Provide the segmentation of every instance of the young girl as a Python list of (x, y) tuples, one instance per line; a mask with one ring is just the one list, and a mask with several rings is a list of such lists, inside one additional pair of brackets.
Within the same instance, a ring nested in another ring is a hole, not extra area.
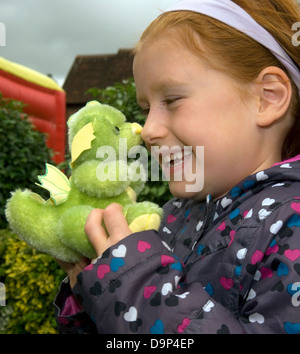
[[(151, 231), (132, 234), (118, 205), (114, 204), (103, 210), (94, 210), (88, 218), (85, 230), (99, 257), (89, 265), (84, 259), (79, 265), (64, 265), (70, 278), (63, 284), (56, 300), (57, 319), (61, 332), (136, 333), (162, 334), (170, 333), (300, 333), (300, 155), (300, 103), (300, 47), (295, 45), (296, 32), (291, 27), (300, 20), (299, 5), (293, 0), (183, 0), (155, 20), (144, 33), (135, 50), (134, 73), (139, 104), (148, 114), (142, 136), (148, 147), (177, 147), (171, 158), (161, 157), (159, 162), (170, 177), (169, 186), (175, 198), (164, 206), (164, 217), (159, 232)], [(204, 147), (203, 185), (198, 189), (195, 180), (187, 179), (185, 172), (191, 169), (195, 175), (202, 159), (198, 152), (200, 145)], [(185, 147), (191, 147), (193, 154), (184, 154)], [(180, 180), (174, 177), (179, 171), (184, 178)], [(102, 226), (103, 221), (106, 226), (108, 237)]]

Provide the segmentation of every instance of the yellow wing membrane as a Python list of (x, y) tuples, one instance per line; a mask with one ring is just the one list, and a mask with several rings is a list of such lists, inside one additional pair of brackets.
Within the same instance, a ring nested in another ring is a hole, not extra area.
[(72, 143), (71, 154), (72, 159), (71, 163), (73, 163), (79, 156), (82, 152), (91, 148), (91, 142), (95, 139), (94, 130), (92, 123), (88, 123), (88, 124), (78, 131), (78, 132), (75, 136)]
[(51, 200), (57, 205), (64, 203), (66, 201), (71, 188), (70, 182), (67, 177), (67, 176), (54, 166), (46, 163), (46, 171), (45, 175), (37, 176), (41, 184), (35, 183), (39, 186), (49, 191)]

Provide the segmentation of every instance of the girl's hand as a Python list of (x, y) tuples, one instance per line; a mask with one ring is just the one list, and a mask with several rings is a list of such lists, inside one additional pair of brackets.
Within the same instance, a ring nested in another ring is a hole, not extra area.
[(72, 289), (77, 281), (77, 276), (84, 268), (90, 264), (90, 260), (87, 258), (83, 258), (77, 263), (70, 263), (57, 259), (56, 260), (56, 261), (63, 270), (68, 274), (70, 282), (70, 286)]
[[(107, 249), (120, 241), (132, 233), (123, 214), (121, 204), (114, 203), (109, 205), (106, 209), (94, 209), (89, 215), (87, 219), (85, 227), (85, 231), (98, 256), (102, 255), (105, 251)], [(105, 226), (106, 232), (103, 226), (103, 222)]]

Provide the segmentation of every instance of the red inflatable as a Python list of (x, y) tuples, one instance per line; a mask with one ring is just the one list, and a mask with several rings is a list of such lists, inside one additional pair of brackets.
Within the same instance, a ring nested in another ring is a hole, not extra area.
[(47, 144), (55, 153), (53, 160), (57, 163), (63, 162), (65, 154), (65, 141), (66, 119), (66, 96), (64, 90), (53, 80), (49, 77), (33, 70), (0, 57), (0, 91), (5, 98), (10, 98), (24, 102), (26, 106), (24, 110), (28, 115), (31, 121), (37, 130), (47, 134)]

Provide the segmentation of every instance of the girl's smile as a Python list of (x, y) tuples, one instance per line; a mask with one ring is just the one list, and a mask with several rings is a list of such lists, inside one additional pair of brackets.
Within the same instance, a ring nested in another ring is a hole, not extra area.
[(164, 175), (167, 180), (182, 181), (183, 175), (187, 176), (186, 175), (186, 170), (185, 166), (189, 166), (191, 164), (193, 151), (192, 152), (192, 147), (184, 146), (185, 147), (175, 146), (170, 147), (164, 146), (151, 146), (151, 153), (159, 163), (162, 168)]

